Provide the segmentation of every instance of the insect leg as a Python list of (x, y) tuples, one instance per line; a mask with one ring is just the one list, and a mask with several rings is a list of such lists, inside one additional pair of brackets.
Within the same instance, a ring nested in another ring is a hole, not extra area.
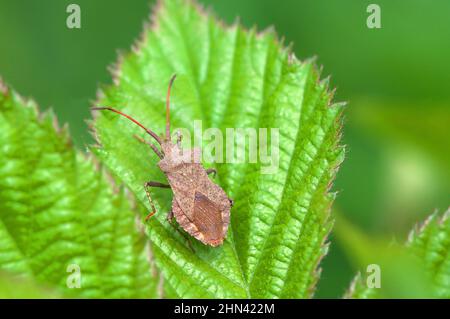
[(183, 137), (180, 132), (180, 130), (177, 130), (176, 134), (177, 136), (177, 140), (176, 142), (178, 147), (181, 149), (181, 145), (182, 137)]
[(166, 188), (170, 188), (170, 185), (169, 184), (159, 183), (161, 182), (148, 181), (150, 182), (146, 182), (145, 185), (149, 187)]
[(173, 217), (174, 219), (174, 214), (172, 210), (171, 210), (167, 213), (167, 217), (166, 217), (168, 222), (171, 223), (172, 223)]
[(184, 233), (173, 223), (174, 215), (173, 211), (171, 210), (167, 215), (167, 219), (170, 225), (180, 234), (185, 238), (191, 250), (195, 253), (195, 251), (192, 245), (190, 238)]
[(214, 174), (214, 178), (215, 178), (217, 174), (217, 170), (214, 168), (209, 168), (205, 170), (207, 171), (206, 172), (208, 175), (212, 173)]
[(156, 212), (156, 208), (155, 207), (152, 199), (150, 193), (149, 188), (152, 187), (166, 188), (170, 188), (170, 185), (157, 182), (149, 181), (144, 184), (144, 188), (146, 192), (147, 197), (152, 208), (152, 212), (147, 215), (145, 219), (145, 222), (147, 222), (149, 218), (153, 216)]
[(142, 143), (149, 145), (159, 158), (162, 159), (163, 157), (163, 156), (160, 150), (152, 143), (147, 141), (140, 137), (136, 135), (134, 135), (135, 138)]

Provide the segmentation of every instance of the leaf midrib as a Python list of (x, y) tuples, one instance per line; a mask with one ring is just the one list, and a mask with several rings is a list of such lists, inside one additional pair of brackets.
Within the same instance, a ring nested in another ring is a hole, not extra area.
[[(242, 281), (243, 285), (239, 284), (230, 278), (221, 273), (213, 267), (209, 267), (238, 287), (243, 288), (247, 296), (247, 298), (251, 298), (248, 282), (246, 281), (241, 261), (237, 253), (234, 238), (234, 232), (231, 222), (229, 226), (233, 234), (233, 239), (230, 244), (232, 248), (233, 253), (239, 267)], [(193, 73), (193, 77), (197, 80), (194, 82), (197, 94), (199, 98), (200, 105), (199, 105), (203, 120), (208, 120), (205, 115), (204, 109), (202, 101), (204, 100), (199, 81)], [(189, 59), (190, 66), (193, 70), (193, 63), (192, 58), (187, 49), (186, 44), (185, 34), (181, 30), (181, 37), (183, 41), (183, 46)], [(232, 69), (235, 64), (236, 51), (236, 47), (238, 32), (235, 32), (235, 36), (233, 44), (233, 61), (231, 67)], [(208, 42), (209, 49), (207, 53), (211, 54), (211, 46), (209, 40)], [(230, 86), (233, 81), (235, 72), (232, 72), (232, 78), (230, 81)], [(217, 180), (221, 181), (220, 174), (217, 174)], [(178, 23), (180, 29), (183, 30), (183, 26)], [(208, 74), (209, 65), (206, 70), (206, 74)], [(209, 27), (208, 29), (208, 35), (209, 33)], [(210, 59), (208, 57), (208, 62)], [(220, 186), (220, 182), (218, 183)]]

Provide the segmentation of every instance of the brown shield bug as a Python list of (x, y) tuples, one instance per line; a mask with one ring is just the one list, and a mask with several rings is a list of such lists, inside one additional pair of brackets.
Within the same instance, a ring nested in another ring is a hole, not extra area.
[(166, 135), (162, 138), (130, 116), (110, 107), (95, 107), (91, 110), (109, 110), (127, 118), (145, 130), (158, 144), (160, 149), (154, 144), (138, 138), (142, 142), (149, 145), (160, 159), (158, 165), (167, 177), (169, 184), (151, 181), (145, 183), (144, 188), (153, 211), (145, 218), (146, 221), (157, 212), (149, 191), (150, 187), (171, 188), (173, 192), (172, 208), (166, 217), (171, 224), (174, 217), (180, 226), (188, 233), (203, 243), (214, 247), (222, 244), (227, 232), (230, 220), (230, 212), (233, 202), (226, 194), (223, 189), (208, 178), (209, 173), (216, 173), (215, 169), (205, 169), (200, 162), (200, 149), (182, 150), (181, 146), (182, 135), (178, 134), (176, 143), (171, 142), (170, 127), (170, 91), (176, 76), (174, 74), (169, 83), (166, 99)]

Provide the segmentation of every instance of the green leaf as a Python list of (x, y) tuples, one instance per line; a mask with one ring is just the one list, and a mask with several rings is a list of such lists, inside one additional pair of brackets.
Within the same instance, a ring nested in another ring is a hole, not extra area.
[[(26, 101), (0, 82), (0, 266), (0, 270), (15, 273), (58, 290), (65, 294), (80, 297), (156, 297), (156, 284), (152, 277), (146, 255), (145, 236), (139, 235), (135, 225), (135, 212), (123, 189), (115, 189), (111, 180), (103, 171), (95, 167), (94, 160), (75, 150), (69, 141), (67, 128), (59, 129), (53, 113), (38, 114), (36, 105), (31, 101)], [(81, 288), (68, 288), (67, 281), (76, 284), (76, 267), (80, 268)]]
[(450, 298), (450, 209), (444, 215), (440, 216), (436, 213), (430, 216), (421, 227), (417, 227), (411, 232), (405, 245), (392, 244), (388, 245), (366, 238), (348, 225), (336, 227), (342, 235), (338, 237), (347, 237), (343, 240), (351, 245), (350, 241), (359, 243), (359, 248), (352, 247), (359, 259), (361, 265), (375, 263), (380, 265), (381, 273), (381, 288), (369, 288), (366, 282), (367, 277), (358, 274), (344, 297), (351, 298)]
[(61, 294), (60, 294), (53, 290), (33, 282), (31, 278), (17, 278), (13, 275), (0, 272), (0, 299), (49, 299), (62, 298)]
[(413, 230), (410, 234), (407, 245), (411, 252), (423, 261), (428, 273), (432, 275), (435, 295), (441, 298), (450, 298), (450, 214), (449, 210), (441, 217), (436, 213), (430, 216), (421, 227)]
[[(218, 128), (224, 134), (226, 128), (278, 128), (280, 133), (279, 169), (271, 174), (263, 174), (261, 162), (244, 164), (232, 163), (214, 164), (218, 170), (216, 181), (236, 203), (231, 212), (231, 223), (226, 241), (222, 247), (210, 248), (194, 240), (195, 254), (189, 249), (184, 238), (167, 223), (165, 214), (171, 209), (171, 190), (152, 190), (158, 213), (148, 223), (147, 232), (153, 244), (157, 264), (177, 295), (181, 297), (206, 297), (229, 298), (243, 297), (272, 298), (281, 297), (288, 298), (311, 297), (318, 275), (317, 265), (327, 251), (326, 238), (332, 225), (329, 210), (334, 194), (327, 193), (336, 170), (343, 157), (343, 150), (337, 145), (339, 138), (341, 106), (331, 104), (332, 95), (328, 90), (328, 81), (319, 81), (319, 73), (312, 59), (301, 63), (288, 48), (284, 48), (273, 31), (269, 30), (262, 33), (244, 29), (239, 23), (228, 27), (190, 1), (162, 1), (154, 13), (152, 26), (147, 28), (132, 52), (121, 57), (114, 71), (114, 85), (103, 88), (97, 104), (115, 107), (132, 116), (158, 133), (163, 131), (165, 118), (164, 105), (168, 82), (173, 73), (178, 75), (172, 90), (171, 105), (171, 127), (187, 128), (192, 132), (194, 120), (201, 120), (203, 129)], [(97, 116), (94, 124), (96, 136), (101, 147), (92, 148), (109, 169), (129, 187), (139, 200), (150, 208), (143, 187), (144, 182), (151, 180), (165, 183), (165, 178), (156, 165), (158, 159), (151, 149), (133, 138), (134, 134), (145, 137), (140, 128), (113, 113), (103, 114)]]

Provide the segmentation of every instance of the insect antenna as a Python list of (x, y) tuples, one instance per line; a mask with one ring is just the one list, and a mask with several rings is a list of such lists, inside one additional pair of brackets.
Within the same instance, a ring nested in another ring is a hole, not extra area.
[(170, 80), (167, 93), (166, 100), (166, 134), (165, 138), (166, 140), (170, 140), (170, 94), (171, 88), (176, 77), (176, 74), (174, 74)]
[(150, 135), (161, 145), (162, 142), (160, 138), (157, 134), (143, 126), (142, 124), (130, 116), (119, 111), (113, 108), (109, 107), (94, 107), (90, 109), (93, 110), (108, 110), (116, 113), (120, 115), (125, 117), (133, 122), (142, 128)]

